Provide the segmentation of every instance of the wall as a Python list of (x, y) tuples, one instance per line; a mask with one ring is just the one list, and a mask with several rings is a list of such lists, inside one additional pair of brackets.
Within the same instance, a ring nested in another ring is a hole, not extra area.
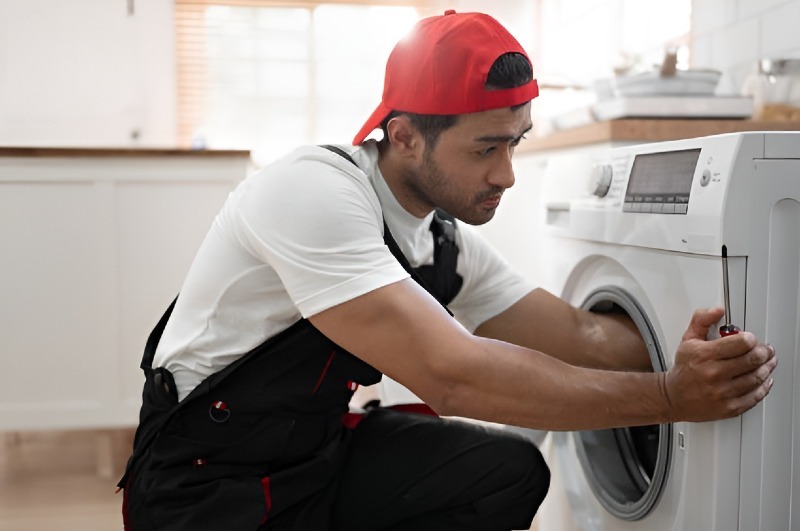
[(800, 58), (800, 32), (797, 27), (800, 22), (800, 0), (693, 0), (692, 25), (692, 50), (691, 63), (693, 67), (712, 67), (723, 71), (723, 77), (717, 91), (723, 93), (739, 93), (748, 75), (755, 72), (756, 61), (761, 58)]
[[(0, 5), (0, 145), (139, 146), (173, 146), (176, 138), (176, 92), (172, 0), (74, 0), (66, 3), (50, 0), (1, 0)], [(533, 56), (537, 75), (550, 71), (584, 82), (586, 75), (567, 65), (571, 53), (601, 54), (605, 62), (613, 59), (619, 48), (629, 48), (634, 34), (648, 34), (649, 30), (639, 22), (630, 22), (645, 3), (640, 0), (549, 0), (498, 0), (488, 3), (476, 0), (432, 1), (435, 13), (450, 7), (461, 11), (485, 9), (507, 25)], [(720, 92), (737, 93), (761, 56), (800, 57), (800, 34), (795, 27), (800, 19), (800, 0), (693, 0), (691, 66), (714, 67), (726, 72), (720, 85)], [(535, 16), (552, 16), (555, 10), (563, 24), (557, 28), (545, 27), (542, 35), (533, 34)], [(669, 0), (647, 0), (648, 8), (675, 5)], [(661, 43), (646, 45), (635, 53), (656, 53)], [(559, 41), (575, 33), (584, 37)], [(564, 58), (558, 50), (574, 50)], [(128, 14), (129, 5), (133, 5), (133, 15)]]
[[(173, 147), (177, 141), (175, 56), (172, 0), (74, 0), (67, 2), (52, 0), (1, 0), (0, 5), (0, 146), (126, 146)], [(496, 0), (488, 10), (511, 27), (518, 35), (531, 33), (528, 14), (530, 2), (522, 0)], [(450, 2), (433, 0), (432, 11), (437, 12), (453, 7), (461, 11), (487, 9), (485, 3), (469, 0)]]
[(1, 0), (0, 5), (0, 145), (31, 146), (130, 146), (169, 147), (174, 145), (176, 133), (175, 105), (175, 71), (172, 0), (78, 0), (66, 2), (51, 0)]
[(459, 12), (468, 12), (475, 11), (487, 13), (495, 18), (504, 25), (528, 52), (532, 54), (536, 44), (534, 31), (538, 9), (537, 2), (526, 0), (494, 0), (490, 2), (483, 0), (433, 0), (432, 4), (434, 7), (425, 14), (438, 15), (449, 9), (454, 9)]

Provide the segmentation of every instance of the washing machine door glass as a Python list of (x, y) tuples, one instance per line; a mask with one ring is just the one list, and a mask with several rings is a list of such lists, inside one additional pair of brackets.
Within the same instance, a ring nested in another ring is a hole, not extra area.
[[(578, 457), (587, 480), (599, 502), (613, 515), (624, 520), (638, 520), (645, 517), (656, 505), (666, 482), (671, 451), (672, 425), (666, 424), (579, 432), (574, 434)], [(636, 301), (625, 291), (616, 287), (603, 287), (592, 292), (584, 303), (582, 308), (597, 312), (626, 312), (637, 326), (649, 351), (654, 371), (665, 371), (665, 362), (652, 326)]]

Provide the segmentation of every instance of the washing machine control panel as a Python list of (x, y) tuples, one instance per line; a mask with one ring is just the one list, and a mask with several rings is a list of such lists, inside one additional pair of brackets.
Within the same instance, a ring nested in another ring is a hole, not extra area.
[[(768, 202), (779, 182), (770, 180), (773, 172), (800, 159), (800, 132), (743, 132), (664, 142), (615, 147), (604, 152), (594, 151), (577, 156), (567, 153), (552, 157), (548, 162), (546, 179), (542, 189), (542, 199), (546, 212), (545, 222), (550, 233), (586, 240), (675, 251), (718, 255), (722, 243), (727, 244), (734, 256), (746, 253), (745, 241), (758, 243), (758, 239), (751, 239), (754, 204)], [(798, 186), (795, 178), (790, 185)]]
[(627, 185), (623, 207), (623, 212), (635, 212), (665, 214), (687, 214), (692, 183), (701, 150), (701, 148), (638, 154), (634, 156)]

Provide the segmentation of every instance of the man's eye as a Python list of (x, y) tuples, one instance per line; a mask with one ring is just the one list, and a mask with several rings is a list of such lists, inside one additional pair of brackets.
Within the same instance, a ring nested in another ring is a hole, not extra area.
[(493, 147), (488, 147), (480, 150), (479, 149), (478, 154), (482, 156), (487, 156), (489, 155), (496, 149), (495, 146), (491, 146)]
[(512, 147), (515, 147), (519, 145), (521, 141), (526, 139), (526, 136), (524, 135), (514, 140), (511, 144)]

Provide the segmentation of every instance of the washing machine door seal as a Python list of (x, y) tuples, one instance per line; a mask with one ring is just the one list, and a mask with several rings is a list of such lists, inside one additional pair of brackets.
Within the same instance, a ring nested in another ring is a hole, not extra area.
[[(613, 515), (621, 519), (633, 521), (642, 519), (655, 508), (666, 483), (671, 455), (672, 424), (643, 426), (576, 432), (572, 434), (580, 463), (588, 483), (601, 505)], [(629, 293), (616, 286), (604, 286), (591, 291), (581, 307), (594, 312), (625, 311), (636, 325), (647, 347), (655, 371), (666, 371), (666, 363), (651, 323), (641, 307)]]

